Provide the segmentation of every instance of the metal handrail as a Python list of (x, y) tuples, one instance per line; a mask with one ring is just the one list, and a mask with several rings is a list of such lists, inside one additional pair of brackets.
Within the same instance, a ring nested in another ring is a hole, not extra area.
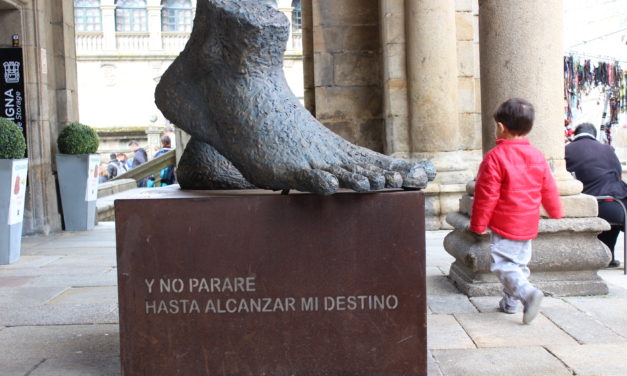
[(175, 166), (176, 164), (176, 157), (175, 150), (171, 150), (143, 164), (115, 177), (109, 181), (113, 181), (123, 179), (133, 179), (137, 181), (150, 176), (153, 175), (155, 179), (155, 185), (157, 186), (160, 181), (160, 171), (165, 168)]
[(624, 254), (623, 263), (624, 275), (627, 275), (627, 209), (621, 199), (616, 198), (612, 196), (593, 196), (598, 200), (611, 200), (619, 203), (623, 210), (624, 214), (623, 232), (624, 244)]

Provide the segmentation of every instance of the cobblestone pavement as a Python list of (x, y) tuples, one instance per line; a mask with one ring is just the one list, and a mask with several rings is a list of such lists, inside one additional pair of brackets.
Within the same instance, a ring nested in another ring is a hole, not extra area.
[[(427, 231), (427, 266), (429, 375), (482, 375), (584, 375), (627, 376), (627, 278), (620, 269), (607, 269), (599, 272), (611, 288), (608, 296), (548, 298), (544, 300), (541, 313), (531, 325), (521, 325), (522, 313), (511, 315), (496, 312), (499, 297), (469, 298), (458, 292), (445, 276), (453, 259), (444, 250), (442, 244), (447, 231)], [(0, 267), (0, 376), (63, 376), (120, 375), (114, 223), (103, 222), (90, 232), (65, 232), (48, 236), (24, 237), (20, 261)], [(622, 240), (618, 239), (617, 254), (622, 254)]]

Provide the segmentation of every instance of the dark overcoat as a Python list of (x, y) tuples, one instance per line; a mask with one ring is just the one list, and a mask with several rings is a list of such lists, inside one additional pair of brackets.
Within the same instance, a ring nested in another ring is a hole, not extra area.
[(620, 199), (627, 197), (627, 185), (621, 180), (622, 170), (620, 162), (614, 151), (613, 147), (599, 142), (591, 136), (586, 136), (577, 139), (566, 146), (565, 152), (566, 166), (568, 171), (575, 174), (576, 179), (580, 180), (584, 184), (583, 193), (595, 196), (601, 196), (610, 195)]

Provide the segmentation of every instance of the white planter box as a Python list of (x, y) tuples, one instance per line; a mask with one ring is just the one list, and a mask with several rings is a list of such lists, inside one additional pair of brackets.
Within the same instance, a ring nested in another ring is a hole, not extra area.
[(0, 159), (0, 264), (8, 264), (17, 261), (20, 257), (24, 207), (26, 186), (26, 182), (28, 167), (28, 159)]
[(97, 220), (97, 210), (96, 206), (99, 159), (99, 155), (95, 154), (82, 154), (78, 155), (62, 154), (57, 154), (56, 158), (58, 178), (65, 231), (80, 231), (93, 229)]

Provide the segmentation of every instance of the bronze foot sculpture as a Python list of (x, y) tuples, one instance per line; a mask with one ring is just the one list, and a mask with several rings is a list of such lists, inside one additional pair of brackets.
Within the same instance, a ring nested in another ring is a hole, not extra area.
[[(282, 70), (283, 56), (289, 33), (289, 21), (281, 12), (258, 0), (199, 0), (192, 34), (184, 50), (163, 75), (155, 93), (156, 103), (167, 119), (191, 135), (197, 143), (192, 149), (198, 152), (200, 143), (213, 148), (239, 171), (247, 181), (260, 188), (279, 190), (292, 189), (320, 194), (332, 194), (340, 187), (361, 191), (379, 190), (388, 187), (424, 188), (435, 176), (435, 169), (430, 162), (411, 163), (386, 156), (352, 144), (332, 132), (316, 120), (300, 103), (288, 87)], [(183, 173), (190, 175), (193, 165), (206, 158), (189, 157)], [(194, 186), (191, 177), (180, 182), (183, 188)]]

